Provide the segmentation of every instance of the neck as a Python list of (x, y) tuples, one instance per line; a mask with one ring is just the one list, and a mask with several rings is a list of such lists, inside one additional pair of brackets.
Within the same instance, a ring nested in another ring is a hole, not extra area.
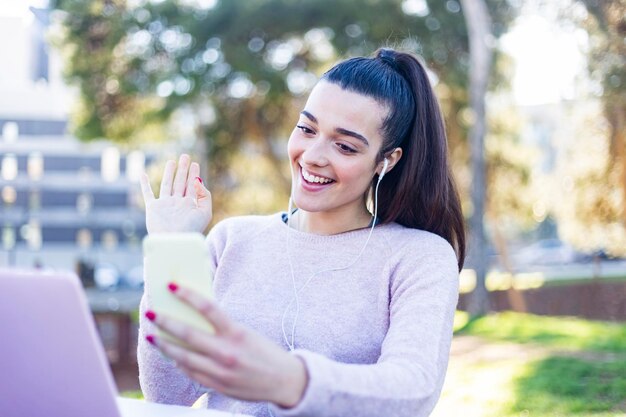
[(366, 209), (364, 205), (362, 210), (346, 212), (310, 212), (300, 209), (292, 216), (291, 222), (291, 226), (302, 232), (311, 233), (321, 235), (330, 235), (337, 234), (368, 227), (372, 219), (372, 215)]

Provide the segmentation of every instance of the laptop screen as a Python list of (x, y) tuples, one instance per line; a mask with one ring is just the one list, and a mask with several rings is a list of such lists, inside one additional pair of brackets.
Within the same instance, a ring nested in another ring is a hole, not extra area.
[(55, 415), (70, 417), (96, 415), (104, 417), (119, 417), (115, 399), (117, 392), (96, 328), (79, 280), (73, 273), (43, 273), (35, 271), (0, 270), (0, 415), (5, 417)]

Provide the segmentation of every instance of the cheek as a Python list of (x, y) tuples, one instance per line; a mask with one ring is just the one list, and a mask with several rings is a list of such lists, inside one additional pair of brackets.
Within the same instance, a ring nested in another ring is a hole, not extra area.
[(356, 164), (344, 165), (344, 167), (338, 170), (337, 174), (342, 178), (345, 183), (360, 184), (364, 186), (369, 184), (373, 176), (373, 168), (361, 163)]

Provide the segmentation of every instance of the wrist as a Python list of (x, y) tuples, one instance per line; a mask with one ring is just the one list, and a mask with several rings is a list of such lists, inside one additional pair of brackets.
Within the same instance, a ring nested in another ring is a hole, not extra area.
[(308, 383), (308, 374), (303, 360), (296, 356), (289, 354), (290, 359), (289, 362), (290, 365), (284, 379), (280, 385), (280, 392), (276, 402), (276, 404), (283, 408), (293, 408), (301, 401)]

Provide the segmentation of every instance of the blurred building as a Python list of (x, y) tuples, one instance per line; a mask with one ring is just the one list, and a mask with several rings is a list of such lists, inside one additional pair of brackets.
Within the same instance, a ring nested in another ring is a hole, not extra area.
[(99, 266), (113, 277), (117, 270), (123, 277), (142, 263), (140, 242), (145, 233), (145, 220), (138, 180), (139, 176), (155, 158), (138, 151), (125, 152), (108, 142), (84, 143), (67, 134), (67, 118), (74, 93), (62, 83), (59, 58), (44, 42), (44, 30), (47, 18), (45, 11), (32, 10), (24, 15), (0, 16), (0, 146), (0, 266), (45, 267), (75, 269), (80, 263), (84, 272)]

